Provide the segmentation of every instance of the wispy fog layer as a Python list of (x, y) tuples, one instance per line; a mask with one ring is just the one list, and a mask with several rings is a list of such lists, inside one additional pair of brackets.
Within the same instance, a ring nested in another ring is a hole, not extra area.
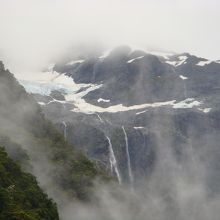
[(150, 50), (160, 50), (180, 52), (190, 52), (205, 57), (213, 59), (219, 59), (219, 45), (218, 41), (220, 36), (219, 1), (215, 0), (171, 0), (167, 1), (161, 0), (91, 0), (6, 0), (0, 0), (1, 9), (0, 20), (1, 33), (0, 36), (0, 59), (3, 59), (12, 70), (18, 74), (24, 71), (36, 70), (50, 61), (55, 57), (59, 56), (75, 45), (83, 44), (98, 45), (99, 47), (110, 48), (121, 44), (125, 44)]
[[(81, 48), (77, 45), (89, 45), (93, 48), (100, 48), (106, 50), (120, 44), (126, 44), (148, 50), (157, 50), (182, 52), (186, 51), (213, 59), (219, 59), (220, 19), (219, 11), (220, 1), (214, 0), (89, 0), (0, 0), (1, 9), (0, 14), (0, 57), (17, 77), (39, 69), (43, 66), (53, 61), (56, 57), (61, 56), (74, 48)], [(21, 128), (23, 117), (20, 121), (11, 108), (0, 120), (4, 132), (9, 134), (10, 138), (21, 144), (29, 152), (34, 169), (34, 173), (40, 183), (49, 195), (57, 202), (62, 220), (208, 220), (219, 220), (220, 212), (220, 199), (218, 193), (213, 193), (209, 187), (215, 184), (210, 181), (210, 176), (215, 175), (215, 171), (212, 166), (212, 157), (216, 153), (211, 148), (207, 149), (193, 136), (187, 138), (187, 146), (184, 150), (182, 160), (178, 160), (171, 147), (171, 132), (170, 137), (165, 139), (161, 129), (155, 129), (157, 144), (155, 165), (147, 180), (139, 181), (140, 185), (133, 191), (129, 188), (112, 185), (98, 185), (92, 198), (93, 204), (79, 204), (71, 199), (67, 199), (64, 192), (56, 193), (54, 189), (56, 185), (48, 174), (53, 170), (53, 166), (48, 159), (50, 152), (40, 154), (32, 145), (29, 133), (25, 133)], [(205, 141), (211, 145), (218, 146), (213, 140), (210, 132)], [(7, 114), (18, 120), (20, 127), (15, 125), (15, 120), (7, 121)], [(192, 139), (194, 143), (199, 149), (192, 149)], [(159, 126), (159, 119), (155, 117), (155, 124)], [(19, 110), (29, 111), (24, 105)], [(166, 129), (171, 130), (172, 122)], [(4, 81), (0, 86), (4, 88)], [(211, 155), (207, 160), (207, 155)]]
[(60, 208), (61, 218), (65, 220), (135, 220), (197, 220), (208, 220), (206, 219), (218, 220), (220, 215), (219, 204), (220, 206), (220, 198), (218, 193), (213, 194), (208, 186), (209, 176), (214, 170), (207, 170), (209, 165), (205, 161), (200, 159), (207, 156), (207, 151), (201, 147), (196, 150), (192, 148), (191, 143), (193, 136), (189, 137), (189, 144), (184, 150), (184, 158), (178, 159), (174, 156), (174, 152), (170, 146), (170, 139), (162, 137), (162, 132), (158, 130), (156, 134), (158, 140), (156, 165), (153, 172), (147, 180), (143, 179), (139, 186), (134, 190), (124, 187), (122, 188), (111, 185), (102, 185), (98, 184), (95, 192), (94, 201), (91, 205), (79, 204), (70, 201), (66, 203)]

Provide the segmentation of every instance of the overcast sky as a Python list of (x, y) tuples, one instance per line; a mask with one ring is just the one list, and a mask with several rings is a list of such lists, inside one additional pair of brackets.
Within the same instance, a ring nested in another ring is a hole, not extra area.
[(82, 43), (94, 43), (99, 44), (109, 48), (122, 44), (127, 44), (141, 48), (167, 51), (184, 52), (189, 52), (204, 57), (212, 59), (220, 59), (220, 0), (0, 0), (0, 59), (3, 59), (12, 70), (16, 72), (37, 68), (41, 65), (47, 63), (49, 59), (58, 55), (63, 54), (68, 47)]

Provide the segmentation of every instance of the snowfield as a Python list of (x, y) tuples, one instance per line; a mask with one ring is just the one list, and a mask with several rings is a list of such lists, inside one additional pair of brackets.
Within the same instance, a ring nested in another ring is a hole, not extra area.
[[(83, 98), (89, 93), (102, 87), (102, 84), (97, 85), (95, 84), (76, 84), (73, 79), (63, 74), (51, 71), (37, 74), (38, 78), (33, 80), (20, 80), (20, 83), (26, 88), (27, 92), (35, 94), (40, 94), (46, 96), (50, 96), (52, 91), (60, 91), (64, 95), (65, 99), (64, 101), (60, 101), (53, 98), (47, 103), (40, 102), (39, 104), (43, 106), (44, 105), (56, 102), (63, 104), (73, 104), (74, 108), (70, 111), (74, 112), (78, 112), (87, 114), (104, 113), (113, 113), (130, 111), (143, 110), (136, 113), (138, 115), (146, 112), (150, 108), (154, 108), (169, 107), (175, 109), (179, 109), (194, 108), (202, 105), (203, 103), (196, 100), (192, 98), (188, 98), (179, 102), (175, 100), (170, 100), (162, 102), (146, 103), (137, 105), (129, 106), (125, 106), (122, 104), (113, 105), (105, 108), (88, 103)], [(174, 65), (180, 65), (186, 62), (187, 56), (178, 56), (179, 61)], [(104, 102), (108, 103), (111, 101), (108, 99), (99, 98), (96, 102)], [(212, 109), (208, 108), (203, 109), (201, 108), (197, 110), (207, 113)], [(143, 56), (127, 61), (130, 63), (138, 59), (144, 58)], [(183, 80), (189, 79), (181, 74), (179, 77)]]

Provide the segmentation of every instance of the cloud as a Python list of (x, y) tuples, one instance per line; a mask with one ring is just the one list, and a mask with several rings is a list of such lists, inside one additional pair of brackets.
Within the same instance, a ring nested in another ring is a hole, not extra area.
[(101, 45), (110, 48), (121, 44), (125, 44), (146, 49), (154, 49), (181, 52), (190, 52), (205, 57), (213, 59), (219, 59), (219, 45), (218, 41), (220, 36), (219, 25), (220, 22), (218, 9), (220, 4), (217, 0), (185, 0), (187, 1), (173, 0), (166, 1), (158, 0), (122, 0), (118, 1), (114, 0), (47, 0), (0, 0), (1, 7), (0, 24), (1, 29), (0, 42), (0, 56), (14, 72), (20, 72), (26, 70), (36, 69), (45, 64), (55, 57), (63, 54), (66, 50), (72, 46), (80, 44), (92, 44)]

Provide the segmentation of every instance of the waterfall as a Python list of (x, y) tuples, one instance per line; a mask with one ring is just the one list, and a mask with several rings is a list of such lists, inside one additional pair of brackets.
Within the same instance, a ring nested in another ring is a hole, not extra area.
[[(188, 135), (189, 149), (189, 153), (191, 157), (194, 168), (197, 168), (196, 161), (196, 159), (194, 151), (191, 137)], [(186, 99), (188, 98), (188, 94), (187, 90), (186, 83), (185, 84), (186, 79), (183, 79), (184, 91), (184, 98)]]
[(195, 150), (193, 148), (192, 140), (190, 136), (188, 136), (189, 151), (188, 154), (189, 152), (189, 156), (191, 160), (193, 168), (197, 171), (198, 169), (199, 171), (198, 166), (198, 162), (197, 157), (195, 153)]
[[(192, 139), (189, 133), (187, 134), (188, 142), (188, 155), (190, 158), (192, 163), (192, 167), (196, 170), (194, 170), (197, 174), (197, 172), (199, 169), (198, 164), (198, 160), (194, 150), (193, 147)], [(182, 76), (180, 77), (183, 79), (184, 93), (184, 98), (187, 99), (188, 97), (188, 93), (186, 84), (186, 80), (189, 78)]]
[(187, 94), (187, 90), (185, 80), (183, 80), (184, 88), (184, 98), (187, 99), (188, 95)]
[(128, 139), (127, 134), (123, 125), (122, 128), (125, 138), (126, 150), (127, 161), (128, 171), (128, 172), (130, 183), (133, 187), (134, 178), (133, 177), (131, 166), (130, 154), (129, 152)]
[(186, 100), (188, 96), (187, 92), (186, 81), (186, 80), (189, 78), (182, 75), (180, 75), (180, 77), (183, 81), (184, 97)]
[(101, 123), (104, 123), (103, 119), (101, 118), (99, 114), (96, 113), (95, 116), (96, 114)]
[(64, 126), (64, 137), (66, 141), (67, 135), (67, 125), (65, 121), (62, 122), (62, 123)]
[(120, 185), (122, 181), (121, 178), (120, 174), (118, 169), (117, 162), (113, 149), (110, 138), (107, 135), (106, 138), (107, 138), (109, 145), (109, 159), (111, 170), (112, 175), (114, 171), (116, 175), (118, 180), (118, 181)]

